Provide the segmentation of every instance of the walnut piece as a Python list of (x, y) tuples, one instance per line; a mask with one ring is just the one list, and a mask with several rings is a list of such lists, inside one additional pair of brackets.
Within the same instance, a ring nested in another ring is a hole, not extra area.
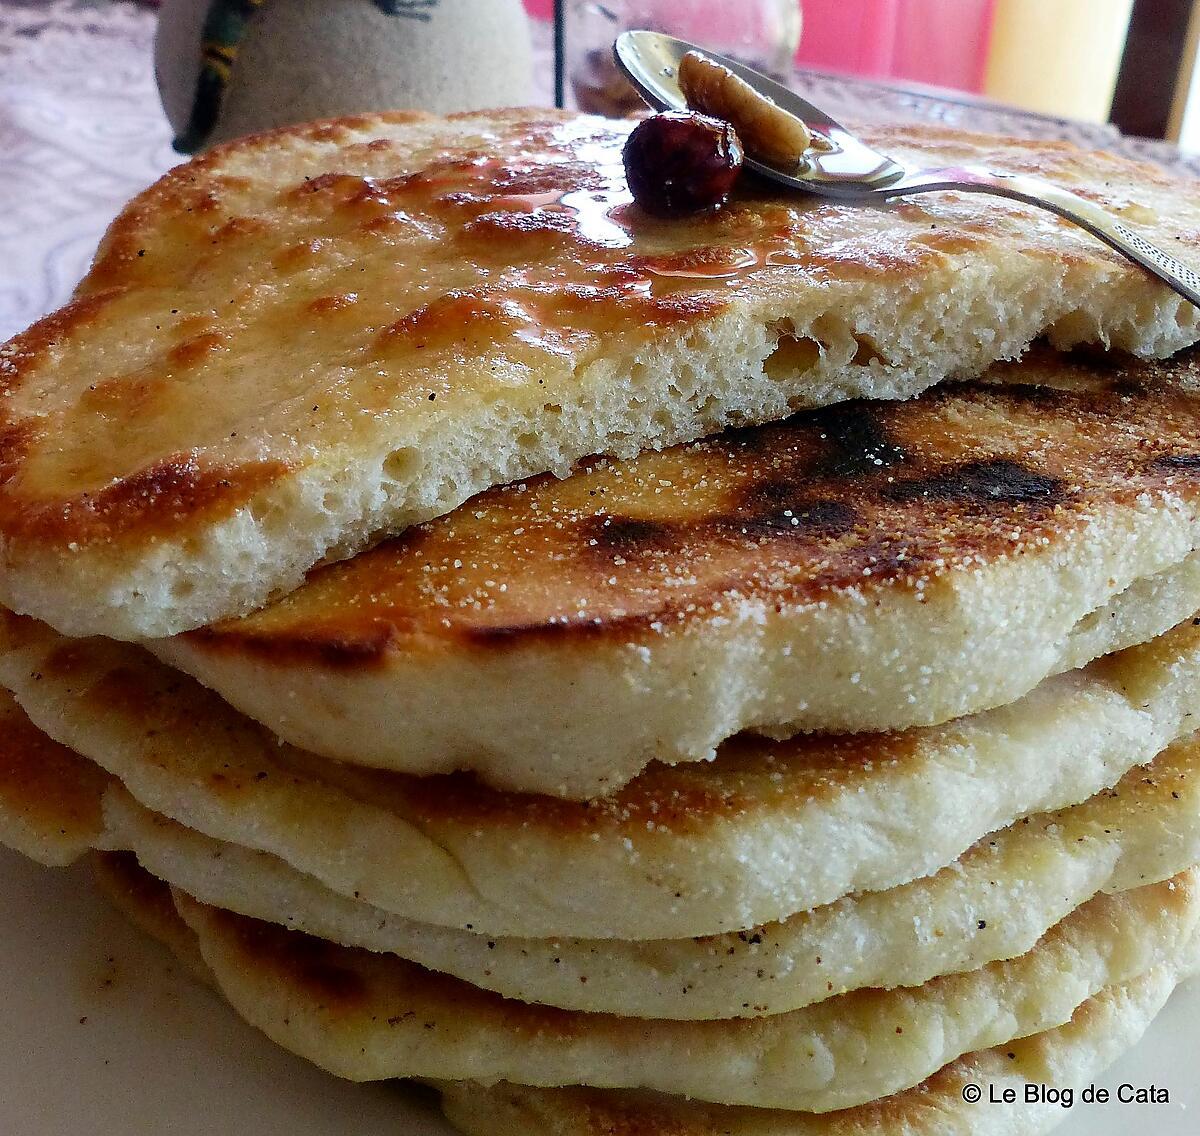
[(813, 136), (805, 124), (722, 65), (695, 51), (690, 51), (681, 59), (678, 71), (679, 86), (692, 109), (730, 122), (737, 132), (747, 153), (775, 166), (791, 166), (812, 145)]

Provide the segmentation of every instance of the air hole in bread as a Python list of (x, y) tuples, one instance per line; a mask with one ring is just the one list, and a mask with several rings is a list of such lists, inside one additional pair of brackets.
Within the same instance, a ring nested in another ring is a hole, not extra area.
[(382, 466), (382, 473), (384, 478), (397, 482), (403, 482), (409, 479), (419, 467), (420, 461), (418, 452), (411, 448), (405, 447), (392, 451), (384, 460)]
[(885, 361), (871, 337), (863, 334), (857, 334), (853, 336), (856, 347), (855, 353), (852, 359), (852, 364), (860, 366), (868, 366), (874, 362), (884, 363)]
[(664, 434), (669, 432), (674, 427), (674, 419), (671, 413), (665, 410), (657, 410), (652, 414), (651, 419), (658, 432)]
[(764, 372), (772, 380), (779, 381), (792, 378), (811, 370), (820, 360), (823, 348), (818, 341), (810, 337), (800, 337), (792, 335), (784, 335), (779, 338), (774, 349), (763, 363)]
[(289, 529), (289, 520), (284, 506), (278, 503), (271, 505), (265, 504), (255, 507), (252, 514), (255, 522), (260, 531), (268, 540), (281, 538)]

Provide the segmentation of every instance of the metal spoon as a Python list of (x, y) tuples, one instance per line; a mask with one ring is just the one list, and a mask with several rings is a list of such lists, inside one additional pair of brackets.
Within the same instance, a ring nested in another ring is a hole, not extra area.
[(884, 199), (925, 192), (944, 190), (990, 193), (1042, 207), (1080, 226), (1146, 269), (1192, 303), (1200, 306), (1200, 277), (1180, 261), (1140, 236), (1093, 202), (1041, 179), (970, 166), (925, 169), (907, 166), (870, 148), (828, 115), (776, 81), (729, 58), (665, 34), (635, 29), (621, 34), (613, 45), (616, 61), (647, 102), (657, 110), (687, 110), (689, 105), (677, 82), (678, 63), (687, 52), (696, 51), (723, 65), (831, 144), (829, 150), (807, 150), (790, 168), (781, 168), (746, 155), (745, 164), (760, 175), (794, 189), (851, 202)]

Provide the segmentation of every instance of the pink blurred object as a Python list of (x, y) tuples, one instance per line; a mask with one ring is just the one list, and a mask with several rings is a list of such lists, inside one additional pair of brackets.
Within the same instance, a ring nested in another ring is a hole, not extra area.
[(978, 93), (982, 88), (996, 0), (803, 0), (803, 30), (796, 63), (809, 68), (879, 78), (895, 78)]
[[(978, 93), (982, 88), (996, 0), (802, 0), (803, 30), (796, 63), (812, 69), (879, 78), (893, 78)], [(553, 18), (553, 0), (525, 0), (529, 13), (547, 21)]]

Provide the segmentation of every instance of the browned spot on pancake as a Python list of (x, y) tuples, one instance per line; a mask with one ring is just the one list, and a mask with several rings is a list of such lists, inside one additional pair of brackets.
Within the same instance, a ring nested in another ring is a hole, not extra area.
[(96, 852), (92, 854), (93, 868), (101, 875), (109, 892), (118, 892), (123, 900), (120, 906), (132, 916), (137, 913), (139, 922), (153, 934), (159, 928), (172, 928), (175, 933), (191, 934), (182, 924), (173, 902), (169, 885), (141, 868), (134, 853), (126, 852)]
[(307, 304), (307, 311), (311, 314), (318, 317), (351, 309), (359, 301), (356, 293), (343, 293), (318, 297)]
[(268, 231), (268, 225), (260, 219), (251, 217), (236, 216), (231, 218), (218, 228), (212, 235), (212, 243), (218, 245), (224, 244), (243, 237), (252, 237), (262, 235)]
[(30, 617), (19, 615), (6, 608), (0, 607), (0, 648), (6, 650), (16, 647), (23, 647), (41, 642), (46, 626)]
[(928, 232), (912, 237), (914, 243), (943, 254), (956, 255), (970, 252), (979, 248), (986, 243), (985, 238), (965, 231), (966, 226), (960, 225), (953, 228), (931, 228)]
[(597, 190), (605, 187), (605, 181), (595, 166), (577, 161), (553, 161), (535, 164), (521, 165), (510, 163), (500, 163), (491, 182), (491, 188), (496, 194), (512, 196), (539, 195), (587, 190)]
[(1059, 480), (1034, 471), (1011, 459), (1001, 458), (993, 460), (970, 462), (925, 477), (899, 481), (884, 490), (885, 497), (901, 502), (919, 499), (949, 501), (978, 506), (1025, 504), (1053, 505), (1064, 500), (1068, 495), (1065, 487)]
[(102, 826), (100, 804), (102, 794), (110, 779), (99, 767), (51, 739), (33, 724), (7, 695), (0, 695), (0, 795), (9, 810), (27, 818), (38, 828), (50, 827), (65, 834), (69, 829), (98, 834)]
[(26, 454), (44, 434), (32, 419), (16, 424), (4, 424), (0, 421), (0, 489), (11, 480), (20, 474)]
[(167, 355), (167, 361), (174, 368), (186, 369), (195, 367), (219, 350), (228, 346), (228, 336), (214, 331), (208, 331), (185, 340), (170, 349)]
[(47, 675), (68, 679), (89, 673), (92, 669), (94, 656), (94, 647), (88, 640), (76, 641), (66, 640), (47, 654), (40, 670)]
[(536, 321), (516, 302), (477, 292), (455, 292), (419, 307), (382, 331), (379, 336), (381, 344), (403, 343), (415, 349), (445, 349), (450, 346), (503, 335), (523, 326), (534, 326)]
[[(239, 220), (230, 214), (225, 202), (230, 196), (245, 192), (250, 184), (246, 178), (212, 171), (209, 154), (197, 166), (177, 168), (129, 204), (104, 236), (96, 261), (80, 288), (85, 293), (117, 283), (131, 288), (148, 284), (160, 286), (174, 279), (180, 264), (190, 259), (190, 255), (202, 251), (205, 255), (230, 241), (217, 235), (225, 224)], [(164, 247), (169, 247), (169, 255), (160, 254)]]
[[(547, 1124), (555, 1123), (560, 1110), (557, 1100), (564, 1096), (570, 1101), (563, 1111), (570, 1118), (580, 1116), (581, 1131), (609, 1136), (727, 1136), (730, 1131), (730, 1116), (719, 1107), (695, 1101), (667, 1103), (660, 1095), (571, 1087), (549, 1090), (553, 1095), (547, 1102)], [(536, 1125), (544, 1122), (538, 1097), (539, 1090), (506, 1089), (502, 1086), (492, 1090), (511, 1094), (518, 1115), (529, 1117)]]
[(170, 380), (166, 375), (146, 372), (131, 375), (117, 376), (93, 385), (80, 397), (79, 406), (88, 413), (104, 415), (116, 413), (127, 413), (133, 418), (153, 408), (157, 398), (169, 388)]
[(184, 316), (177, 321), (172, 329), (175, 336), (182, 340), (198, 337), (210, 334), (216, 330), (210, 313), (197, 313)]
[(553, 1035), (567, 1039), (586, 1033), (591, 1028), (587, 1015), (546, 1006), (513, 1001), (446, 975), (425, 969), (402, 958), (339, 945), (295, 931), (214, 908), (199, 908), (200, 916), (222, 953), (229, 949), (236, 957), (236, 964), (256, 984), (266, 980), (289, 991), (289, 1000), (299, 1011), (321, 1015), (329, 1026), (353, 1030), (355, 1037), (369, 1044), (372, 1036), (385, 1036), (396, 1027), (433, 1031), (444, 1027), (459, 1006), (515, 1035)]
[(843, 251), (811, 251), (805, 254), (803, 266), (813, 274), (831, 279), (869, 281), (881, 278), (906, 279), (916, 275), (932, 262), (943, 256), (941, 252), (926, 248), (911, 242), (901, 247), (891, 248), (877, 242), (864, 247), (849, 248)]
[(698, 246), (670, 254), (654, 256), (637, 256), (630, 259), (629, 264), (637, 271), (663, 275), (714, 279), (737, 273), (759, 265), (760, 258), (755, 250), (733, 246)]
[(399, 216), (387, 213), (365, 218), (358, 222), (357, 227), (358, 231), (371, 236), (378, 237), (403, 231), (410, 227), (410, 222)]
[(136, 534), (170, 536), (190, 528), (201, 518), (213, 519), (230, 514), (288, 471), (288, 465), (279, 461), (250, 462), (231, 468), (205, 466), (196, 455), (175, 455), (92, 493), (82, 493), (73, 498), (37, 502), (22, 500), (6, 486), (0, 487), (0, 521), (8, 533), (50, 545), (69, 540), (80, 546)]
[(367, 1002), (371, 993), (366, 979), (357, 969), (341, 960), (353, 958), (354, 952), (309, 935), (221, 910), (207, 908), (206, 917), (211, 918), (219, 934), (233, 944), (249, 965), (274, 970), (299, 989), (305, 998), (317, 1000), (323, 1010), (352, 1011)]
[(422, 777), (372, 773), (374, 785), (392, 784), (403, 802), (402, 811), (419, 823), (425, 821), (462, 826), (526, 830), (532, 827), (578, 837), (598, 833), (637, 835), (639, 842), (653, 838), (647, 833), (677, 834), (708, 830), (720, 819), (762, 812), (780, 817), (816, 801), (853, 793), (887, 767), (911, 762), (918, 751), (918, 735), (911, 731), (891, 734), (801, 737), (783, 743), (741, 734), (722, 745), (713, 764), (666, 766), (653, 763), (634, 780), (611, 795), (586, 802), (504, 791), (488, 787), (468, 773)]
[(345, 124), (337, 123), (326, 123), (312, 129), (309, 136), (313, 142), (337, 142), (345, 140), (350, 136), (351, 120), (345, 120)]
[(286, 246), (271, 257), (271, 266), (282, 271), (293, 271), (317, 257), (327, 242), (319, 238), (309, 238)]
[[(281, 659), (291, 656), (310, 657), (327, 667), (341, 669), (355, 669), (376, 664), (400, 638), (400, 628), (394, 623), (378, 623), (350, 632), (333, 632), (329, 628), (302, 630), (283, 641), (271, 636), (246, 636), (242, 642), (264, 652), (278, 650)], [(185, 633), (184, 638), (212, 649), (222, 649), (238, 624), (234, 621)]]
[(584, 326), (593, 328), (601, 335), (611, 324), (613, 307), (648, 327), (667, 326), (694, 321), (716, 314), (731, 302), (730, 297), (711, 290), (693, 289), (672, 291), (665, 294), (656, 293), (651, 286), (642, 287), (643, 281), (635, 281), (632, 286), (593, 287), (580, 285), (565, 287), (558, 299), (559, 309)]
[(318, 197), (338, 208), (352, 207), (365, 204), (387, 204), (387, 190), (372, 178), (356, 175), (332, 172), (319, 175), (304, 181), (283, 192), (284, 196), (291, 199)]
[[(30, 327), (0, 347), (0, 396), (9, 391), (15, 391), (26, 372), (35, 364), (55, 345), (94, 323), (110, 304), (125, 292), (121, 287), (95, 291), (89, 295), (78, 298), (39, 320)], [(3, 399), (0, 399), (0, 423), (6, 423), (8, 416)]]
[(494, 252), (503, 256), (511, 256), (513, 251), (512, 242), (533, 239), (541, 241), (556, 241), (565, 237), (577, 244), (591, 244), (595, 247), (601, 247), (595, 242), (588, 242), (580, 233), (577, 220), (571, 212), (555, 209), (537, 209), (529, 211), (505, 210), (485, 213), (464, 225), (462, 231), (463, 239), (500, 243), (491, 245)]
[[(96, 678), (86, 693), (89, 706), (101, 712), (109, 709), (143, 723), (146, 739), (155, 737), (167, 726), (173, 723), (183, 724), (189, 722), (189, 711), (196, 708), (175, 702), (174, 695), (190, 681), (181, 676), (173, 683), (155, 683), (155, 673), (124, 666), (110, 666), (95, 675), (95, 658), (88, 656), (86, 645), (77, 663), (81, 676)], [(66, 666), (76, 661), (68, 657)]]

